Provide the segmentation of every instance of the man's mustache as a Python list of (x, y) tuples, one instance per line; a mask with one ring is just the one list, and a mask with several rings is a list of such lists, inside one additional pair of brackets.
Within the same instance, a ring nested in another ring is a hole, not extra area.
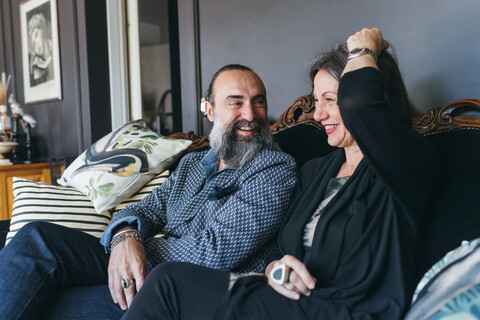
[(248, 127), (246, 128), (254, 129), (262, 127), (265, 125), (264, 121), (263, 121), (259, 119), (255, 119), (251, 121), (245, 120), (238, 120), (234, 122), (232, 128), (234, 129), (238, 129)]

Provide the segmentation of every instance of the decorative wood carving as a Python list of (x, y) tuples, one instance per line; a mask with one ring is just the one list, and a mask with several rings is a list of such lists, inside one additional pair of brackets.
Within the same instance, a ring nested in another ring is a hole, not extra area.
[(272, 134), (275, 134), (284, 130), (288, 128), (293, 127), (299, 124), (304, 124), (311, 125), (319, 129), (323, 129), (322, 125), (318, 122), (313, 119), (314, 109), (313, 100), (311, 95), (305, 95), (298, 98), (290, 104), (290, 105), (280, 117), (277, 122), (270, 126)]
[(427, 135), (434, 134), (448, 130), (454, 130), (471, 128), (480, 130), (480, 99), (465, 99), (463, 100), (458, 100), (441, 108), (437, 107), (434, 107), (425, 112), (422, 116), (414, 120), (413, 128), (422, 134)]
[(187, 132), (189, 133), (179, 132), (173, 133), (168, 136), (171, 138), (182, 139), (186, 139), (194, 141), (193, 142), (187, 149), (186, 151), (189, 152), (195, 151), (199, 151), (209, 147), (209, 144), (208, 135), (198, 136), (193, 133), (193, 131)]

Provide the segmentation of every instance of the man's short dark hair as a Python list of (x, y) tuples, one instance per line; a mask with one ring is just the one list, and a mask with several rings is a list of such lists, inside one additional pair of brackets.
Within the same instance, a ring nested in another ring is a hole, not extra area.
[(222, 72), (229, 71), (239, 70), (242, 71), (248, 71), (252, 72), (254, 71), (250, 68), (243, 65), (237, 64), (228, 64), (230, 65), (226, 65), (218, 70), (213, 76), (209, 85), (208, 89), (205, 94), (205, 100), (209, 102), (213, 107), (214, 105), (214, 84), (217, 78)]

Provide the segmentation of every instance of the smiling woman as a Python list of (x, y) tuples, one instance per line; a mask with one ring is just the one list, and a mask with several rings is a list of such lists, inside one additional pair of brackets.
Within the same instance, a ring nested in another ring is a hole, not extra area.
[(314, 119), (323, 125), (328, 136), (328, 143), (332, 146), (339, 147), (356, 146), (355, 142), (346, 128), (343, 122), (337, 102), (338, 87), (339, 81), (331, 76), (330, 73), (325, 70), (320, 70), (314, 78), (314, 88), (313, 92), (315, 108)]

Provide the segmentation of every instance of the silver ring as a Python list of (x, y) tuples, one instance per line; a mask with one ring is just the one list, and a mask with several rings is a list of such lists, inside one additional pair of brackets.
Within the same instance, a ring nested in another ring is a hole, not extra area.
[[(130, 288), (129, 287), (131, 283), (132, 282), (128, 279), (124, 279), (126, 278), (122, 279), (121, 284), (123, 288), (124, 289)], [(133, 283), (133, 280), (132, 281)]]

